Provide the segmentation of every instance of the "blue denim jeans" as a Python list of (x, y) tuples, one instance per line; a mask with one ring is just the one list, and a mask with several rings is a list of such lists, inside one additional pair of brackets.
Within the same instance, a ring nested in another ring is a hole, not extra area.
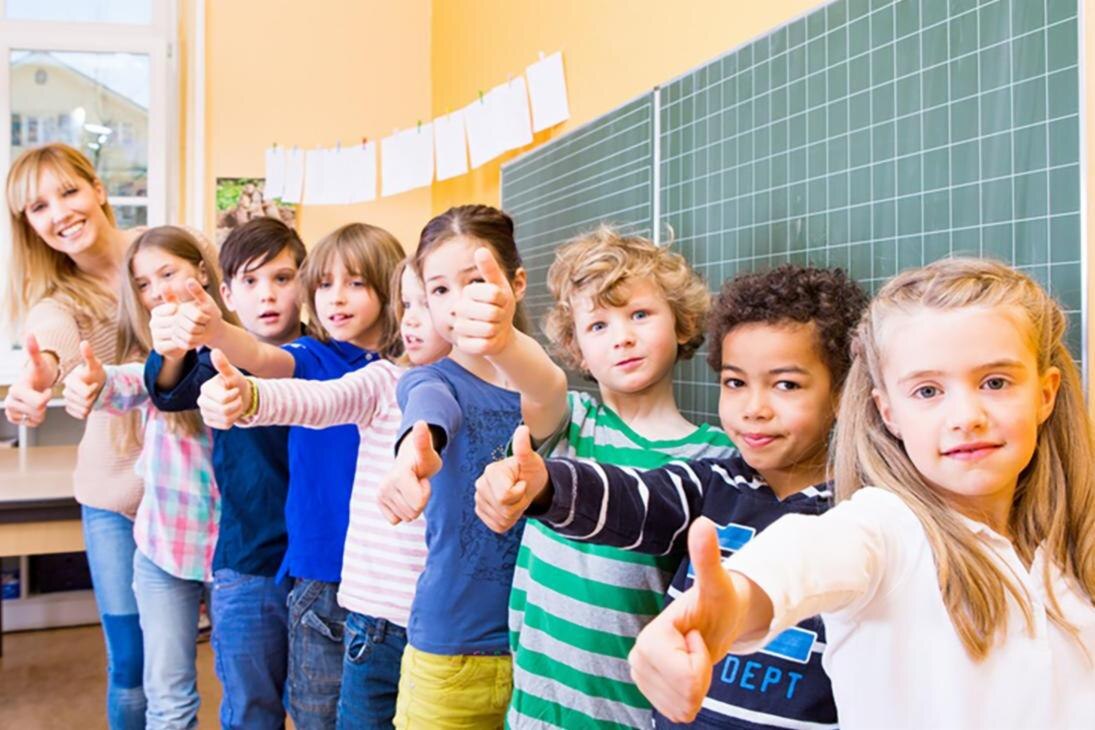
[(288, 709), (294, 724), (298, 730), (328, 730), (335, 726), (342, 674), (342, 648), (346, 611), (337, 604), (338, 584), (297, 578), (289, 595), (289, 667), (287, 685)]
[(84, 540), (95, 596), (106, 644), (107, 674), (106, 717), (110, 730), (127, 730), (144, 728), (146, 703), (142, 682), (143, 662), (143, 642), (133, 586), (133, 557), (135, 550), (132, 520), (116, 512), (81, 506)]
[(220, 716), (221, 728), (281, 729), (285, 723), (284, 694), (288, 657), (287, 599), (290, 581), (284, 581), (279, 585), (276, 578), (245, 574), (227, 568), (217, 570), (214, 575), (211, 606), (212, 636), (216, 672), (223, 688)]
[(206, 586), (203, 582), (177, 578), (158, 567), (138, 550), (134, 557), (134, 585), (144, 637), (144, 684), (147, 701), (146, 727), (150, 730), (170, 729), (177, 730), (196, 727), (200, 698), (197, 687), (196, 644), (199, 607)]
[(393, 727), (402, 657), (407, 641), (406, 629), (389, 621), (350, 611), (346, 617), (342, 685), (339, 699), (337, 727), (341, 730), (389, 730)]

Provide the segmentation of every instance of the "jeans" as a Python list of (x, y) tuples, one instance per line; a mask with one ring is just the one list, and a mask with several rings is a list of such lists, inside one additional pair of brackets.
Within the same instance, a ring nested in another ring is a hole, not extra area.
[(346, 612), (337, 602), (338, 584), (305, 579), (297, 579), (289, 595), (289, 665), (287, 685), (288, 709), (297, 730), (327, 730), (335, 726), (342, 674), (342, 646)]
[(197, 688), (196, 645), (199, 605), (206, 586), (203, 582), (177, 578), (160, 569), (138, 550), (134, 558), (134, 585), (144, 637), (144, 685), (148, 703), (146, 719), (148, 730), (172, 729), (177, 730), (196, 727), (200, 699)]
[(402, 657), (407, 641), (406, 629), (383, 619), (349, 611), (346, 618), (342, 683), (338, 706), (338, 718), (337, 727), (341, 730), (391, 730), (394, 717)]
[(283, 728), (285, 723), (284, 694), (287, 670), (288, 640), (287, 630), (289, 581), (278, 584), (276, 578), (245, 574), (227, 568), (217, 570), (214, 575), (211, 606), (212, 636), (216, 672), (223, 688), (220, 716), (221, 728)]
[(97, 605), (106, 643), (107, 676), (106, 717), (110, 730), (126, 730), (144, 728), (146, 703), (142, 682), (143, 662), (143, 642), (133, 584), (133, 556), (135, 552), (132, 520), (119, 513), (82, 506), (82, 523), (85, 546)]

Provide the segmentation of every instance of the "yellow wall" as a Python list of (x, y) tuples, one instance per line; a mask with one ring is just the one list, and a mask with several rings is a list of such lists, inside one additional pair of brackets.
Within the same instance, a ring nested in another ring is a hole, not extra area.
[[(558, 0), (549, 3), (530, 0), (434, 0), (432, 24), (432, 100), (434, 116), (457, 109), (475, 99), (479, 91), (506, 81), (509, 74), (518, 74), (542, 52), (563, 51), (571, 116), (570, 121), (536, 136), (536, 145), (589, 121), (625, 101), (821, 4), (818, 0), (691, 0), (685, 3), (654, 0)], [(499, 164), (521, 153), (520, 149), (462, 177), (433, 185), (433, 208), (436, 213), (451, 205), (469, 202), (499, 203)]]
[[(206, 169), (207, 175), (206, 230), (211, 231), (215, 177), (263, 176), (263, 150), (273, 142), (309, 147), (359, 143), (364, 135), (374, 140), (391, 133), (394, 128), (430, 118), (430, 0), (401, 0), (397, 2), (350, 0), (323, 0), (319, 3), (296, 0), (206, 0)], [(338, 225), (363, 220), (388, 229), (412, 250), (421, 227), (430, 214), (430, 190), (424, 189), (371, 203), (351, 206), (307, 206), (301, 210), (301, 235), (309, 246)]]

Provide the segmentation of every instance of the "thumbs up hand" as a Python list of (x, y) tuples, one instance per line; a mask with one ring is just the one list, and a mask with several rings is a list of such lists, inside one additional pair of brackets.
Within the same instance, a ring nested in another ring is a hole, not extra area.
[(492, 530), (500, 534), (506, 532), (516, 524), (534, 500), (541, 494), (548, 482), (548, 474), (543, 460), (532, 448), (528, 426), (522, 425), (516, 429), (513, 439), (513, 455), (488, 465), (476, 483), (476, 514)]
[(106, 372), (101, 362), (95, 355), (88, 341), (81, 341), (79, 348), (83, 362), (72, 371), (65, 380), (63, 395), (66, 410), (72, 417), (82, 420), (89, 414), (106, 381)]
[[(694, 719), (709, 688), (713, 663), (722, 659), (742, 631), (751, 608), (746, 594), (762, 593), (746, 577), (724, 570), (714, 525), (705, 518), (699, 518), (690, 529), (688, 538), (689, 552), (695, 574), (694, 584), (641, 631), (629, 658), (632, 677), (642, 692), (660, 712), (673, 722), (686, 723)], [(770, 621), (771, 602), (767, 606)]]
[(419, 517), (428, 502), (431, 492), (429, 479), (440, 470), (443, 462), (433, 446), (433, 438), (428, 425), (423, 421), (418, 421), (400, 445), (394, 466), (382, 480), (379, 488), (378, 501), (381, 511), (391, 523), (410, 522)]
[(186, 288), (192, 299), (178, 304), (175, 316), (173, 337), (176, 346), (185, 350), (195, 349), (200, 346), (209, 345), (220, 332), (223, 325), (223, 317), (219, 305), (195, 278), (187, 279)]
[(475, 260), (478, 273), (483, 280), (465, 286), (456, 307), (453, 329), (456, 346), (465, 353), (485, 356), (496, 355), (503, 351), (512, 340), (515, 332), (513, 322), (516, 305), (516, 299), (512, 286), (490, 250), (486, 248), (480, 248), (475, 251)]
[(180, 346), (175, 340), (176, 321), (178, 317), (179, 303), (177, 298), (172, 290), (166, 289), (163, 295), (163, 302), (151, 310), (149, 323), (152, 339), (153, 349), (162, 356), (169, 359), (180, 359), (185, 355), (187, 348)]
[(211, 353), (212, 363), (218, 374), (203, 383), (198, 401), (198, 405), (203, 420), (210, 427), (222, 430), (231, 429), (250, 408), (252, 403), (252, 395), (251, 384), (241, 371), (234, 367), (222, 351), (215, 349)]
[(10, 387), (4, 402), (5, 416), (13, 424), (34, 427), (38, 425), (45, 419), (46, 409), (52, 394), (52, 386), (56, 378), (58, 364), (50, 356), (42, 352), (33, 334), (27, 334), (25, 342), (26, 361), (18, 379)]

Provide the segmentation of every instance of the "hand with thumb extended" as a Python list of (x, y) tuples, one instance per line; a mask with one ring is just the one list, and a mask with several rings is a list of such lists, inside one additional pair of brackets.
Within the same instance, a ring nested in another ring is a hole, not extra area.
[(733, 577), (722, 567), (720, 550), (714, 524), (701, 517), (691, 526), (688, 537), (689, 553), (695, 576), (694, 584), (674, 601), (641, 632), (629, 656), (632, 678), (643, 693), (660, 712), (673, 722), (684, 723), (693, 721), (710, 686), (713, 662), (721, 660), (741, 631), (741, 617), (745, 610)]
[(410, 522), (418, 518), (428, 502), (431, 492), (429, 479), (441, 469), (442, 461), (433, 444), (433, 436), (428, 425), (422, 420), (414, 424), (410, 433), (402, 440), (394, 465), (381, 482), (378, 495), (378, 503), (382, 512), (391, 523)]
[(150, 310), (149, 324), (153, 349), (162, 356), (169, 359), (180, 359), (185, 355), (187, 348), (179, 346), (175, 340), (176, 324), (179, 306), (177, 298), (172, 289), (166, 288), (162, 295), (162, 302)]
[(87, 341), (81, 341), (79, 346), (82, 362), (65, 378), (63, 395), (66, 412), (73, 417), (82, 420), (86, 418), (98, 398), (107, 378), (105, 369)]
[(173, 337), (176, 347), (188, 350), (212, 344), (220, 333), (223, 326), (223, 316), (217, 302), (195, 278), (189, 278), (184, 285), (191, 300), (179, 303), (174, 322)]
[(40, 424), (45, 418), (47, 405), (52, 395), (52, 386), (56, 377), (58, 365), (52, 356), (42, 352), (34, 335), (27, 334), (24, 348), (26, 358), (22, 371), (17, 379), (10, 387), (4, 401), (5, 416), (13, 424), (34, 427)]
[(211, 361), (218, 374), (203, 383), (198, 401), (198, 405), (204, 422), (210, 427), (222, 430), (226, 430), (234, 426), (251, 406), (252, 391), (250, 382), (238, 369), (234, 367), (222, 351), (215, 349), (211, 353)]
[(513, 339), (515, 330), (513, 323), (516, 306), (516, 297), (512, 286), (490, 250), (484, 247), (475, 250), (475, 264), (482, 282), (475, 282), (465, 286), (456, 307), (453, 329), (456, 346), (466, 353), (485, 356), (497, 355), (503, 351)]
[(476, 514), (492, 530), (498, 533), (504, 533), (513, 527), (525, 513), (531, 503), (539, 497), (548, 484), (548, 475), (544, 461), (532, 448), (529, 427), (522, 425), (515, 430), (512, 443), (513, 455), (488, 465), (476, 483)]

